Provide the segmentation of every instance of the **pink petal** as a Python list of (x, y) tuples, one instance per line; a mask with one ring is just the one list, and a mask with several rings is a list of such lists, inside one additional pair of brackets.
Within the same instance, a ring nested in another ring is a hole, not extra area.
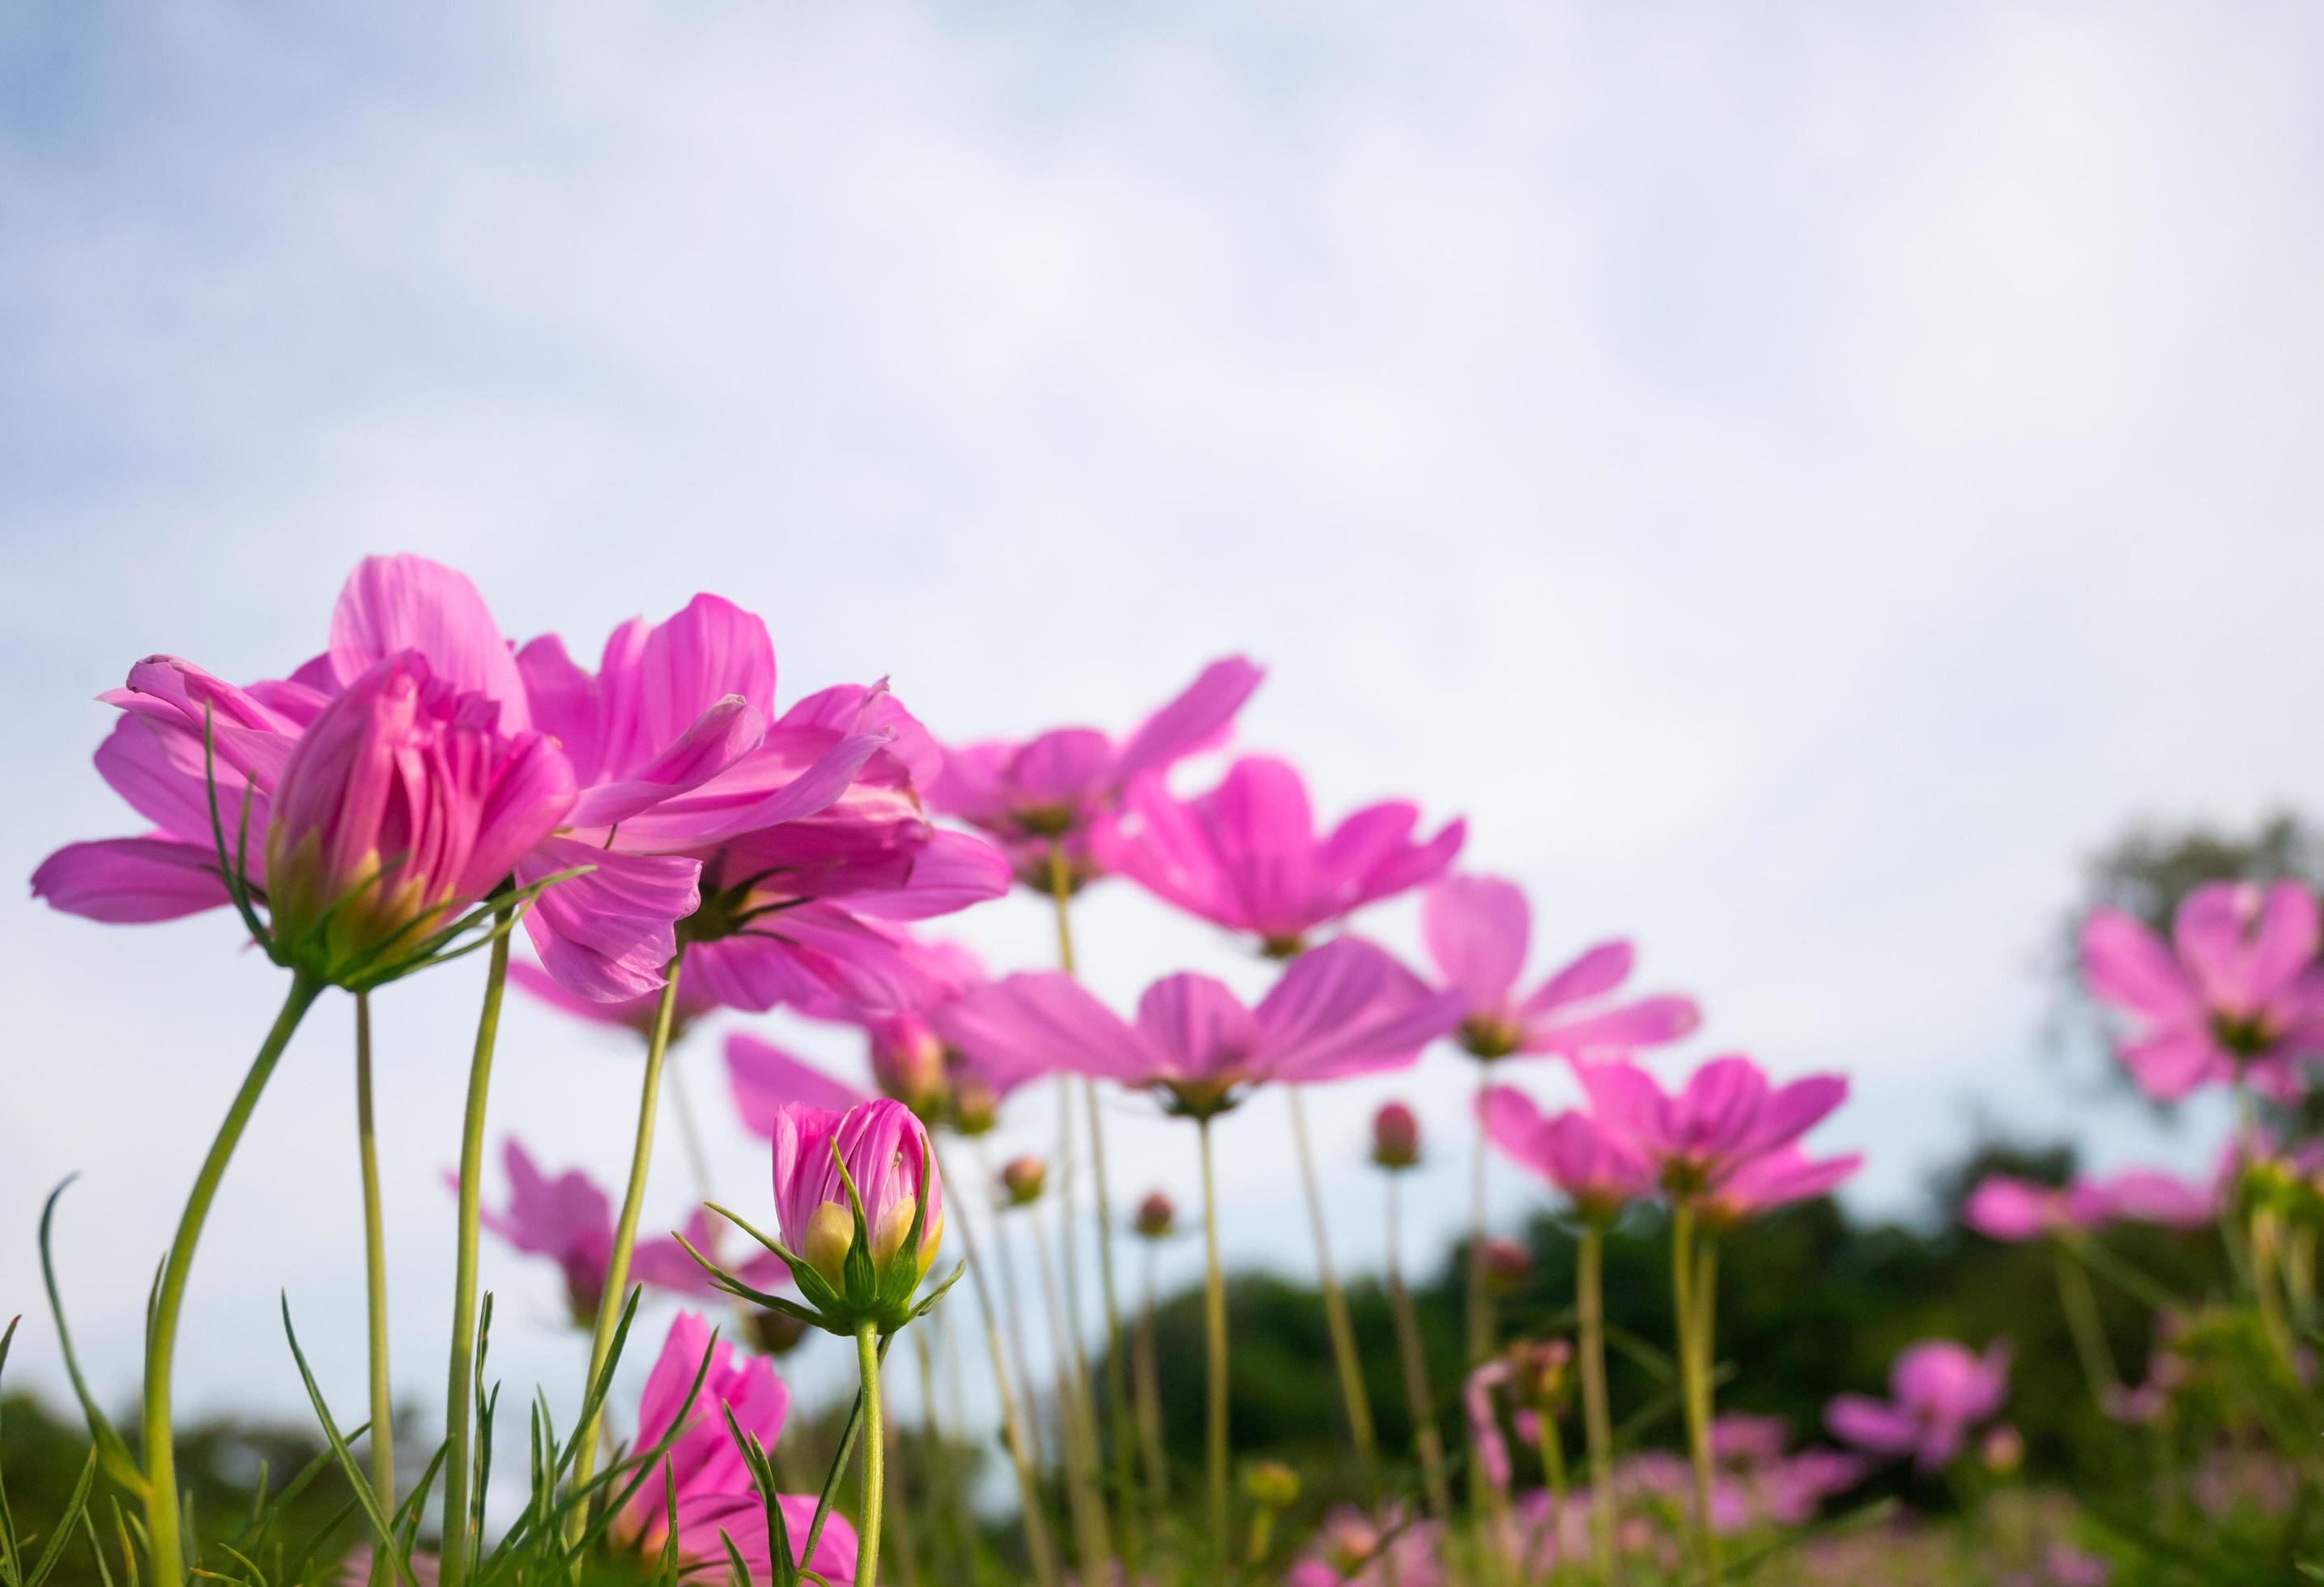
[(611, 826), (638, 815), (666, 799), (695, 789), (723, 773), (760, 746), (766, 735), (765, 719), (739, 696), (729, 696), (714, 704), (659, 754), (623, 780), (590, 787), (576, 801), (569, 819), (572, 826), (585, 828)]
[(754, 1037), (736, 1031), (727, 1038), (724, 1053), (730, 1091), (745, 1128), (761, 1138), (773, 1139), (777, 1110), (788, 1104), (800, 1104), (841, 1113), (871, 1096), (832, 1077), (812, 1065)]
[(2081, 937), (2081, 964), (2093, 992), (2099, 998), (2156, 1020), (2185, 1017), (2200, 1001), (2193, 983), (2163, 944), (2143, 923), (2118, 910), (2098, 910), (2086, 921)]
[(1182, 973), (1156, 982), (1148, 988), (1139, 1001), (1136, 1029), (1148, 1046), (1165, 1059), (1159, 1074), (1181, 1080), (1226, 1079), (1244, 1070), (1259, 1041), (1259, 1022), (1226, 986), (1208, 976)]
[(2245, 971), (2245, 993), (2254, 1005), (2265, 1004), (2289, 988), (2316, 960), (2320, 926), (2316, 899), (2301, 882), (2282, 881), (2268, 888), (2250, 944)]
[(1019, 746), (1006, 742), (991, 741), (947, 750), (935, 780), (925, 789), (930, 808), (986, 827), (1004, 821), (1008, 815), (1008, 804), (1003, 784), (1008, 764), (1015, 756)]
[(577, 780), (585, 787), (599, 781), (604, 755), (602, 711), (597, 680), (570, 659), (559, 636), (549, 634), (532, 640), (517, 651), (515, 660), (534, 726), (556, 738), (575, 767)]
[(1104, 734), (1092, 728), (1068, 728), (1047, 731), (1019, 748), (1010, 761), (1006, 775), (1018, 798), (1034, 806), (1073, 810), (1106, 794), (1119, 781), (1111, 775), (1114, 761), (1112, 746)]
[(1646, 999), (1599, 1013), (1567, 1019), (1529, 1017), (1523, 1027), (1519, 1050), (1528, 1053), (1554, 1053), (1578, 1056), (1662, 1045), (1684, 1038), (1699, 1027), (1702, 1019), (1695, 1002), (1683, 996), (1663, 995)]
[(776, 669), (773, 647), (762, 620), (721, 597), (703, 593), (675, 615), (647, 632), (636, 648), (634, 662), (616, 665), (610, 657), (600, 679), (606, 718), (605, 772), (623, 778), (650, 762), (727, 696), (738, 696), (764, 720), (772, 718)]
[(924, 1006), (942, 991), (925, 964), (891, 934), (833, 903), (812, 901), (792, 906), (754, 922), (750, 932), (704, 944), (688, 950), (687, 974), (700, 973), (702, 985), (725, 1005), (752, 1012), (834, 997), (874, 1012), (894, 1012)]
[(1423, 901), (1424, 938), (1428, 955), (1450, 985), (1467, 995), (1473, 1010), (1494, 1010), (1505, 1006), (1526, 954), (1529, 932), (1529, 911), (1523, 893), (1511, 882), (1488, 876), (1455, 876), (1431, 888)]
[(1920, 1428), (1913, 1417), (1888, 1404), (1859, 1395), (1844, 1395), (1834, 1398), (1825, 1407), (1825, 1424), (1834, 1435), (1846, 1443), (1883, 1454), (1901, 1454), (1912, 1452), (1919, 1443)]
[(926, 794), (941, 774), (946, 758), (926, 726), (882, 686), (837, 685), (802, 698), (783, 714), (777, 725), (783, 727), (815, 726), (834, 729), (844, 734), (866, 734), (887, 736), (888, 752), (904, 766), (913, 786)]
[(908, 876), (900, 888), (849, 894), (847, 907), (859, 915), (890, 920), (916, 920), (952, 913), (974, 904), (1007, 894), (1014, 878), (1007, 856), (989, 842), (966, 834), (939, 831), (911, 858)]
[(1659, 1085), (1646, 1071), (1628, 1061), (1615, 1061), (1575, 1064), (1574, 1072), (1590, 1102), (1592, 1118), (1603, 1130), (1649, 1156), (1659, 1158), (1672, 1153), (1679, 1144), (1670, 1126), (1668, 1104)]
[(1796, 1080), (1768, 1093), (1741, 1149), (1753, 1154), (1767, 1154), (1790, 1144), (1835, 1111), (1846, 1099), (1850, 1085), (1844, 1076), (1822, 1074)]
[(1155, 1077), (1167, 1061), (1140, 1034), (1073, 979), (1054, 973), (1019, 974), (969, 989), (958, 1001), (937, 1008), (931, 1016), (945, 1039), (980, 1062), (1013, 1070), (1085, 1073), (1138, 1084)]
[(2233, 1060), (2213, 1041), (2207, 1029), (2199, 1027), (2168, 1028), (2143, 1041), (2124, 1045), (2118, 1055), (2144, 1091), (2159, 1101), (2172, 1101), (2185, 1096), (2202, 1084), (2232, 1074)]
[(1416, 1060), (1428, 1043), (1452, 1031), (1466, 1004), (1462, 993), (1435, 993), (1388, 953), (1357, 937), (1344, 937), (1298, 955), (1254, 1012), (1260, 1036), (1259, 1067), (1276, 1078), (1295, 1083), (1314, 1082), (1401, 1066)]
[(1518, 1013), (1525, 1018), (1538, 1018), (1565, 1005), (1593, 998), (1611, 990), (1630, 975), (1634, 963), (1634, 949), (1628, 941), (1612, 941), (1593, 946), (1546, 980), (1523, 1001)]
[(525, 929), (546, 969), (561, 984), (581, 996), (605, 1002), (641, 996), (660, 986), (676, 949), (675, 925), (699, 907), (698, 863), (692, 859), (610, 852), (570, 837), (550, 837), (518, 862), (513, 874), (520, 887), (579, 866), (591, 869), (545, 888), (524, 918)]
[(156, 835), (70, 844), (51, 854), (32, 875), (32, 893), (65, 912), (107, 923), (145, 923), (178, 918), (229, 902), (228, 895), (220, 876), (214, 847)]
[(1185, 756), (1212, 746), (1226, 734), (1235, 715), (1265, 676), (1263, 670), (1241, 656), (1232, 656), (1210, 664), (1182, 694), (1153, 714), (1134, 732), (1113, 763), (1112, 775), (1117, 787), (1144, 773), (1164, 769)]
[(342, 590), (333, 614), (329, 651), (339, 684), (348, 685), (376, 663), (403, 650), (416, 650), (427, 658), (429, 673), (463, 691), (481, 694), (499, 705), (498, 728), (511, 734), (531, 727), (528, 694), (514, 658), (478, 591), (464, 574), (415, 555), (368, 557), (355, 570)]
[(1979, 1182), (1964, 1205), (1964, 1222), (1968, 1227), (1995, 1241), (2020, 1242), (2038, 1238), (2047, 1232), (2059, 1211), (2059, 1195), (2054, 1189), (2009, 1176), (1993, 1175)]

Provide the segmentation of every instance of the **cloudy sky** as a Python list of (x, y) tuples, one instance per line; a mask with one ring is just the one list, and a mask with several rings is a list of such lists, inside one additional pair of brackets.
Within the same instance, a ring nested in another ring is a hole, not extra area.
[[(1271, 668), (1242, 736), (1299, 759), (1332, 810), (1393, 792), (1472, 821), (1471, 859), (1532, 889), (1545, 955), (1632, 933), (1649, 982), (1699, 993), (1711, 1018), (1694, 1055), (1742, 1047), (1783, 1071), (1845, 1067), (1858, 1094), (1819, 1141), (1872, 1153), (1857, 1203), (1901, 1213), (1986, 1114), (2118, 1161), (2200, 1161), (2204, 1130), (2161, 1133), (2044, 1045), (2044, 959), (2084, 855), (2139, 816), (2242, 820), (2319, 789), (2314, 637), (2324, 463), (2324, 112), (2313, 92), (2319, 14), (2290, 5), (1228, 4), (1154, 6), (33, 4), (0, 15), (0, 668), (14, 710), (1, 870), (23, 877), (56, 844), (134, 826), (87, 764), (110, 714), (90, 697), (157, 650), (241, 678), (276, 675), (318, 648), (335, 587), (363, 552), (413, 549), (470, 570), (511, 632), (576, 638), (715, 587), (768, 615), (790, 696), (879, 674), (945, 736), (1131, 722), (1214, 655), (1242, 648)], [(0, 1310), (40, 1311), (32, 1228), (42, 1195), (69, 1172), (60, 1269), (102, 1394), (134, 1391), (141, 1296), (198, 1158), (282, 986), (224, 919), (104, 930), (18, 897), (0, 913), (9, 1130), (0, 1158)], [(185, 1404), (300, 1408), (273, 1300), (286, 1287), (336, 1396), (361, 1398), (360, 1265), (345, 1000), (312, 1017), (254, 1124), (203, 1247), (180, 1354)], [(418, 1402), (439, 1392), (459, 1091), (478, 976), (474, 962), (379, 999), (398, 1376)], [(550, 1161), (616, 1173), (635, 1085), (628, 1052), (524, 1008), (505, 1033), (493, 1117)], [(1421, 1194), (1433, 1227), (1461, 1222), (1463, 1069), (1438, 1054), (1417, 1075), (1315, 1100), (1340, 1244), (1358, 1267), (1376, 1258), (1378, 1199), (1355, 1144), (1382, 1093), (1416, 1094), (1441, 1151)], [(1260, 982), (1211, 937), (1114, 888), (1084, 912), (1086, 966), (1111, 995), (1188, 964)], [(1228, 1245), (1239, 1260), (1305, 1263), (1276, 1103), (1259, 1102), (1227, 1132)], [(578, 1379), (549, 1273), (492, 1249), (510, 1389)], [(1188, 1141), (1126, 1099), (1111, 1110), (1119, 1180), (1192, 1192)], [(1000, 964), (1044, 963), (1047, 920), (1019, 898), (960, 921)], [(764, 1169), (723, 1112), (709, 1121), (717, 1175), (744, 1201)], [(648, 1212), (674, 1222), (691, 1190), (665, 1152)], [(777, 1019), (762, 1024), (845, 1067), (851, 1042)], [(28, 1323), (27, 1379), (56, 1384), (52, 1334)], [(716, 1103), (709, 1043), (679, 1060)], [(1409, 947), (1409, 909), (1387, 907), (1378, 934)]]

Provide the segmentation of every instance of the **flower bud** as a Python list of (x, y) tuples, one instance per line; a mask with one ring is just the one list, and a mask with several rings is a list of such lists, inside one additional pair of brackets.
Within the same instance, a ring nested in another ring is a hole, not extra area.
[[(773, 1129), (776, 1205), (783, 1245), (796, 1259), (793, 1268), (805, 1307), (820, 1327), (847, 1335), (867, 1323), (890, 1333), (918, 1314), (911, 1296), (932, 1263), (944, 1232), (941, 1186), (925, 1128), (901, 1103), (883, 1098), (839, 1113), (798, 1103), (777, 1109)], [(865, 1250), (851, 1268), (861, 1217)]]
[(1135, 1232), (1141, 1238), (1157, 1241), (1168, 1237), (1175, 1229), (1175, 1205), (1167, 1195), (1158, 1190), (1147, 1195), (1137, 1209), (1134, 1224)]
[(1981, 1441), (1979, 1451), (1980, 1460), (1987, 1471), (1998, 1476), (2014, 1475), (2023, 1464), (2025, 1450), (2023, 1437), (2012, 1425), (2002, 1423), (1989, 1429)]
[(1046, 1164), (1038, 1157), (1028, 1155), (1012, 1159), (1001, 1169), (1000, 1178), (1006, 1204), (1011, 1206), (1029, 1205), (1039, 1199), (1046, 1182)]
[(883, 1094), (902, 1103), (924, 1121), (939, 1117), (943, 1110), (948, 1087), (945, 1047), (940, 1037), (925, 1020), (915, 1015), (899, 1015), (880, 1021), (871, 1031), (870, 1060), (875, 1081)]
[(769, 1309), (751, 1308), (747, 1314), (747, 1324), (752, 1343), (763, 1354), (779, 1356), (788, 1354), (802, 1342), (807, 1325), (805, 1322), (786, 1313)]
[(1392, 1171), (1410, 1168), (1418, 1163), (1420, 1153), (1419, 1124), (1410, 1107), (1395, 1101), (1383, 1105), (1376, 1114), (1373, 1123), (1372, 1161), (1378, 1166)]
[(1486, 1240), (1480, 1250), (1487, 1285), (1495, 1294), (1505, 1295), (1510, 1293), (1525, 1280), (1530, 1269), (1530, 1256), (1524, 1245), (1504, 1237), (1492, 1237)]
[(1301, 1489), (1300, 1477), (1290, 1466), (1272, 1459), (1247, 1462), (1242, 1471), (1242, 1486), (1245, 1496), (1255, 1505), (1278, 1511), (1288, 1508), (1297, 1500)]

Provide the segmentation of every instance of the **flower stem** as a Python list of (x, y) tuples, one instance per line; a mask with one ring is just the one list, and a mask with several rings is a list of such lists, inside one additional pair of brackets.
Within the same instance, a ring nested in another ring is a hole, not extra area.
[[(1493, 1330), (1484, 1252), (1487, 1235), (1488, 1143), (1481, 1107), (1473, 1110), (1477, 1122), (1472, 1155), (1471, 1195), (1471, 1222), (1466, 1294), (1467, 1362), (1472, 1370), (1491, 1352)], [(1489, 1081), (1489, 1072), (1480, 1060), (1478, 1066), (1478, 1096), (1480, 1102)]]
[[(1098, 1488), (1096, 1437), (1086, 1395), (1087, 1378), (1071, 1352), (1061, 1350), (1058, 1369), (1067, 1494), (1084, 1582), (1111, 1580), (1111, 1545), (1102, 1497)], [(1064, 1311), (1047, 1239), (1042, 1226), (1038, 1204), (1024, 1209), (1031, 1228), (1038, 1274), (1053, 1331), (1064, 1333)]]
[(1684, 1416), (1693, 1481), (1693, 1524), (1698, 1569), (1705, 1587), (1715, 1587), (1720, 1573), (1717, 1540), (1711, 1523), (1712, 1466), (1710, 1442), (1711, 1402), (1708, 1365), (1709, 1342), (1701, 1337), (1705, 1318), (1696, 1292), (1698, 1274), (1694, 1256), (1694, 1210), (1691, 1202), (1682, 1197), (1672, 1210), (1672, 1278)]
[[(669, 962), (647, 1048), (628, 1183), (615, 1226), (613, 1248), (599, 1300), (583, 1395), (587, 1396), (604, 1368), (621, 1314), (626, 1303), (630, 1264), (652, 1154), (662, 1074), (676, 1004), (683, 957), (683, 949)], [(586, 1486), (595, 1469), (598, 1421), (593, 1415), (580, 1426), (574, 1479), (576, 1486)], [(577, 1527), (587, 1518), (576, 1509), (573, 1524)]]
[(286, 999), (232, 1103), (198, 1172), (154, 1292), (147, 1333), (143, 1435), (147, 1482), (147, 1531), (154, 1587), (182, 1587), (186, 1571), (174, 1462), (171, 1415), (171, 1379), (176, 1332), (194, 1251), (218, 1186), (255, 1105), (302, 1016), (325, 987), (322, 982), (295, 971)]
[(1401, 1271), (1400, 1174), (1388, 1174), (1386, 1278), (1394, 1318), (1407, 1401), (1431, 1512), (1437, 1519), (1449, 1521), (1452, 1511), (1442, 1440), (1416, 1314)]
[(862, 1387), (864, 1423), (859, 1529), (859, 1549), (854, 1576), (855, 1587), (875, 1587), (881, 1543), (881, 1513), (884, 1482), (884, 1444), (880, 1382), (880, 1363), (875, 1326), (867, 1323), (856, 1332), (857, 1361)]
[(2055, 1276), (2062, 1309), (2094, 1403), (2104, 1409), (2111, 1391), (2118, 1386), (2116, 1371), (2107, 1347), (2087, 1271), (2078, 1257), (2063, 1241), (2052, 1240)]
[[(359, 1164), (365, 1240), (371, 1423), (369, 1447), (373, 1485), (382, 1510), (392, 1517), (396, 1510), (393, 1426), (383, 1230), (374, 1103), (371, 1023), (367, 992), (355, 993), (356, 1108)], [(373, 1580), (388, 1581), (393, 1573), (383, 1549), (374, 1549)]]
[(1206, 1444), (1208, 1475), (1208, 1538), (1213, 1581), (1225, 1581), (1228, 1555), (1228, 1349), (1226, 1301), (1218, 1237), (1217, 1204), (1211, 1119), (1198, 1121), (1203, 1182), (1205, 1259), (1204, 1320), (1207, 1352), (1206, 1406)]
[(458, 1187), (454, 1313), (447, 1398), (447, 1434), (440, 1564), (440, 1587), (460, 1587), (467, 1573), (470, 1535), (471, 1426), (476, 1319), (476, 1266), (480, 1228), (482, 1166), (489, 1084), (509, 958), (506, 909), (496, 923), (501, 927), (491, 948), (484, 999), (478, 1020), (465, 1106)]
[(1143, 1263), (1143, 1296), (1135, 1347), (1137, 1420), (1150, 1503), (1157, 1516), (1167, 1518), (1168, 1510), (1168, 1464), (1163, 1439), (1155, 1330), (1157, 1306), (1156, 1259), (1153, 1246), (1149, 1242)]
[[(1035, 1475), (1031, 1444), (1011, 1385), (1000, 1322), (978, 1252), (973, 1223), (964, 1215), (957, 1219), (967, 1257), (969, 1276), (975, 1293), (991, 1357), (993, 1379), (1001, 1412), (1004, 1441), (1018, 1483), (1021, 1523), (1026, 1536), (1027, 1550), (1039, 1587), (1054, 1587), (1057, 1575), (1056, 1557)], [(939, 1175), (949, 1180), (949, 1171), (939, 1159)]]
[(1593, 1221), (1582, 1229), (1577, 1260), (1577, 1311), (1585, 1430), (1590, 1467), (1592, 1545), (1599, 1576), (1607, 1585), (1615, 1582), (1615, 1502), (1611, 1477), (1612, 1433), (1606, 1372), (1603, 1282), (1604, 1229)]
[(1337, 1280), (1330, 1252), (1324, 1210), (1317, 1181), (1300, 1086), (1286, 1087), (1296, 1149), (1318, 1263), (1319, 1279), (1329, 1335), (1351, 1439), (1367, 1496), (1376, 1497), (1377, 1472), (1375, 1428), (1345, 1296)]

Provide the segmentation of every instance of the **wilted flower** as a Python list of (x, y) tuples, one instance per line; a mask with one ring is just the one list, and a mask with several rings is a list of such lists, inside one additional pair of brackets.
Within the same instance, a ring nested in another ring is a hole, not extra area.
[(2098, 910), (2086, 922), (2081, 941), (2083, 967), (2094, 995), (2135, 1018), (2141, 1032), (2118, 1049), (2123, 1061), (2148, 1093), (2168, 1101), (2204, 1084), (2245, 1076), (2280, 1099), (2297, 1094), (2299, 1060), (2324, 1050), (2324, 970), (2316, 965), (2319, 932), (2317, 900), (2301, 883), (2282, 881), (2266, 888), (2246, 883), (2214, 883), (2194, 889), (2179, 904), (2170, 948), (2136, 918), (2116, 910)]
[(1472, 1056), (1488, 1060), (1517, 1054), (1603, 1055), (1674, 1041), (1695, 1029), (1701, 1020), (1693, 1001), (1679, 996), (1654, 996), (1618, 1005), (1605, 1000), (1630, 973), (1634, 956), (1628, 942), (1610, 942), (1595, 946), (1520, 997), (1514, 989), (1527, 955), (1531, 917), (1523, 892), (1508, 881), (1488, 876), (1455, 876), (1430, 888), (1423, 909), (1426, 951), (1449, 988), (1463, 999), (1459, 1037)]

